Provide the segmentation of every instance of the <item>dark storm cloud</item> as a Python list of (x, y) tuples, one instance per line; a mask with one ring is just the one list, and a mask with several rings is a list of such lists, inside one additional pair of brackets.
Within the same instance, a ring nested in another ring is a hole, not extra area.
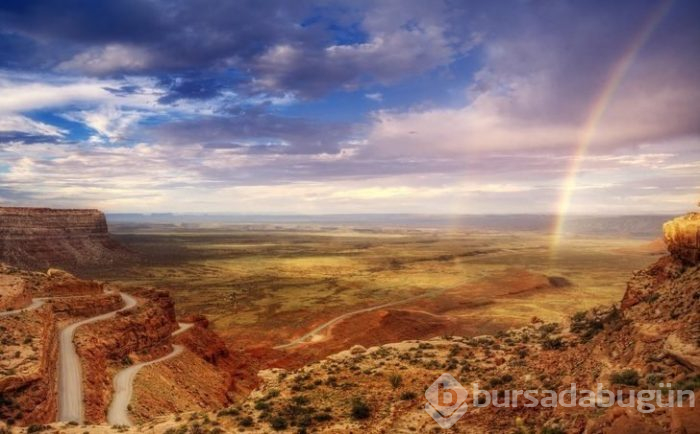
[(124, 85), (116, 88), (112, 87), (104, 87), (104, 91), (105, 90), (117, 96), (126, 96), (135, 94), (139, 93), (142, 89), (138, 86), (132, 85)]
[(171, 104), (181, 100), (205, 100), (221, 96), (223, 91), (234, 89), (235, 85), (244, 81), (240, 75), (222, 74), (190, 73), (176, 76), (164, 76), (159, 78), (159, 83), (165, 93), (165, 95), (157, 100), (162, 104)]
[(0, 144), (5, 143), (15, 143), (15, 142), (27, 144), (42, 143), (57, 143), (63, 141), (62, 138), (53, 135), (35, 134), (19, 131), (0, 131)]
[(294, 37), (295, 25), (303, 16), (306, 9), (303, 2), (257, 1), (218, 2), (198, 1), (157, 1), (135, 0), (97, 2), (88, 0), (50, 1), (20, 1), (4, 1), (0, 5), (0, 26), (6, 31), (28, 39), (47, 43), (36, 47), (37, 50), (55, 50), (61, 42), (63, 61), (71, 60), (78, 50), (98, 50), (111, 44), (119, 44), (144, 51), (148, 57), (148, 63), (133, 65), (117, 65), (111, 70), (92, 71), (101, 74), (138, 71), (153, 73), (161, 71), (218, 66), (234, 59), (246, 59), (259, 53), (275, 41)]
[[(270, 92), (294, 92), (304, 96), (318, 96), (340, 87), (375, 81), (385, 82), (450, 63), (460, 42), (446, 36), (439, 20), (446, 13), (441, 3), (407, 2), (382, 4), (343, 2), (330, 6), (303, 1), (254, 1), (212, 2), (197, 0), (176, 2), (136, 0), (97, 2), (87, 0), (51, 1), (4, 1), (0, 6), (0, 26), (5, 32), (1, 43), (9, 48), (0, 56), (1, 64), (14, 67), (52, 68), (100, 76), (120, 74), (184, 75), (193, 70), (237, 70), (247, 75), (254, 89)], [(191, 90), (183, 89), (182, 96), (176, 91), (163, 102), (174, 101), (192, 94)], [(13, 55), (20, 47), (24, 48), (22, 57)], [(202, 93), (201, 97), (218, 94), (214, 91)], [(215, 89), (213, 83), (207, 83), (206, 89)], [(249, 86), (238, 89), (251, 91)]]

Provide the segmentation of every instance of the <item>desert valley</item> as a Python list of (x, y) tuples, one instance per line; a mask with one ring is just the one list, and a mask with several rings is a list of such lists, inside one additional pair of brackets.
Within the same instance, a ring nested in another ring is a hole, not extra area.
[[(108, 233), (104, 215), (96, 211), (2, 208), (2, 272), (0, 325), (3, 335), (0, 413), (7, 430), (105, 431), (170, 432), (317, 432), (425, 432), (437, 427), (420, 405), (424, 391), (442, 372), (449, 372), (463, 384), (477, 382), (485, 386), (565, 389), (573, 382), (585, 386), (601, 382), (617, 389), (656, 387), (658, 382), (696, 390), (700, 377), (699, 214), (690, 214), (664, 225), (664, 241), (575, 236), (554, 257), (548, 254), (546, 235), (535, 231), (504, 232), (437, 228), (275, 226), (232, 225), (197, 227), (174, 225), (122, 225), (115, 234)], [(695, 432), (700, 415), (694, 408), (680, 407), (646, 416), (631, 410), (565, 412), (527, 408), (478, 409), (451, 428), (455, 432), (482, 432), (493, 429), (544, 432)], [(634, 372), (632, 380), (615, 380), (624, 373)], [(354, 414), (361, 403), (366, 414)]]

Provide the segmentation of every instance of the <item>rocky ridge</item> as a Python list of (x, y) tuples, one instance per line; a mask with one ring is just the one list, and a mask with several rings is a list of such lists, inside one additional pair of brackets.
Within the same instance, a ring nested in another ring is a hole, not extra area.
[(0, 207), (0, 262), (24, 268), (37, 270), (55, 266), (71, 269), (87, 266), (107, 265), (111, 263), (129, 258), (130, 254), (118, 243), (109, 236), (105, 215), (98, 210)]
[[(167, 292), (150, 288), (117, 287), (79, 279), (63, 271), (52, 269), (46, 273), (23, 271), (2, 265), (2, 276), (9, 276), (22, 282), (21, 289), (27, 304), (38, 297), (47, 297), (38, 308), (0, 317), (0, 421), (15, 426), (27, 426), (53, 422), (57, 415), (57, 396), (58, 330), (67, 324), (119, 309), (123, 305), (118, 291), (126, 291), (139, 302), (134, 308), (119, 313), (113, 318), (78, 327), (74, 340), (82, 365), (85, 418), (90, 423), (102, 423), (112, 395), (112, 378), (116, 372), (135, 362), (152, 360), (171, 352), (172, 332), (179, 329), (173, 303)], [(208, 329), (206, 321), (198, 320), (184, 333), (177, 335), (176, 340), (187, 349), (169, 362), (188, 374), (178, 376), (176, 384), (165, 383), (151, 390), (149, 401), (133, 407), (140, 420), (168, 413), (169, 406), (161, 404), (171, 399), (173, 387), (196, 391), (205, 390), (207, 394), (181, 406), (180, 410), (208, 410), (227, 405), (230, 401), (229, 390), (233, 388), (232, 359), (228, 349), (218, 336)], [(151, 366), (157, 376), (161, 376), (160, 366)], [(188, 372), (185, 368), (197, 365), (197, 371)], [(200, 376), (203, 371), (209, 375)]]

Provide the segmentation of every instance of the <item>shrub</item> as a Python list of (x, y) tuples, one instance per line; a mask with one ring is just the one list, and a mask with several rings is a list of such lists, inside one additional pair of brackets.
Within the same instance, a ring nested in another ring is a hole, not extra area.
[(402, 382), (402, 376), (398, 374), (393, 374), (389, 376), (389, 382), (391, 385), (393, 389), (397, 389), (401, 386)]
[(653, 373), (648, 375), (646, 379), (647, 385), (653, 388), (657, 387), (658, 383), (663, 383), (663, 376), (659, 374), (655, 374)]
[(310, 400), (305, 396), (303, 395), (299, 395), (297, 396), (293, 396), (291, 400), (295, 405), (299, 406), (303, 406), (309, 404)]
[(353, 419), (360, 420), (366, 419), (370, 417), (371, 410), (367, 403), (360, 397), (355, 397), (352, 402), (351, 414), (350, 414)]
[(225, 416), (236, 416), (240, 413), (238, 409), (231, 407), (228, 408), (220, 410), (216, 415), (220, 417)]
[(316, 414), (314, 417), (315, 420), (319, 422), (323, 422), (332, 420), (332, 416), (330, 413), (326, 412), (321, 412), (323, 413)]
[(542, 348), (546, 350), (552, 350), (561, 349), (565, 346), (561, 337), (548, 337), (543, 340), (542, 344)]
[(417, 396), (418, 395), (414, 392), (410, 391), (405, 391), (400, 395), (400, 399), (405, 400), (412, 400), (416, 398)]
[(278, 431), (286, 429), (288, 425), (286, 419), (281, 416), (277, 416), (273, 417), (270, 422), (270, 424), (273, 429)]
[(271, 405), (267, 402), (260, 400), (256, 402), (254, 408), (257, 410), (269, 410), (270, 406)]
[(617, 384), (633, 386), (638, 386), (640, 377), (639, 374), (636, 370), (632, 369), (628, 369), (613, 373), (610, 378), (613, 384)]
[(253, 426), (254, 422), (251, 416), (246, 416), (242, 418), (241, 418), (239, 422), (239, 425), (243, 427), (249, 427)]
[(676, 390), (696, 390), (700, 388), (700, 374), (692, 376), (688, 376), (678, 382), (674, 384), (673, 388)]
[(560, 324), (556, 323), (549, 323), (542, 325), (539, 329), (540, 333), (543, 337), (552, 333), (553, 333), (558, 330)]

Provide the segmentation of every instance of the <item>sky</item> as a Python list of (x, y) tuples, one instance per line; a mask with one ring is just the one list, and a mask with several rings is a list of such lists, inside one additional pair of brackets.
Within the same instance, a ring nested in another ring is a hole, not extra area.
[(92, 207), (109, 212), (259, 213), (304, 214), (371, 213), (488, 214), (534, 213), (613, 214), (677, 213), (692, 210), (700, 198), (700, 5), (698, 1), (435, 0), (321, 1), (3, 0), (0, 4), (0, 206)]

